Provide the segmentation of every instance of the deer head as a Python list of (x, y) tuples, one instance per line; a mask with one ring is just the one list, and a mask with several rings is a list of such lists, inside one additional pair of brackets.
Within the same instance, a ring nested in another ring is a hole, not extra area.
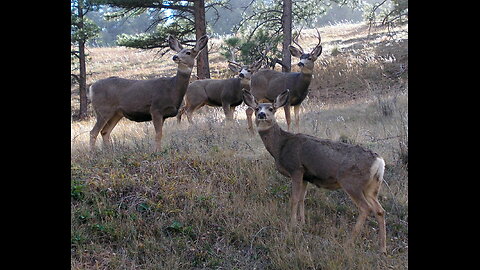
[(283, 107), (287, 103), (289, 96), (289, 88), (282, 93), (278, 95), (273, 103), (258, 103), (254, 96), (247, 90), (243, 88), (243, 96), (245, 104), (250, 107), (255, 111), (255, 123), (259, 131), (260, 130), (264, 130), (269, 128), (276, 123), (275, 114), (278, 108)]
[(192, 69), (194, 65), (194, 61), (196, 57), (202, 49), (206, 46), (208, 41), (208, 37), (206, 35), (197, 40), (195, 47), (191, 49), (185, 49), (175, 37), (171, 36), (168, 37), (168, 41), (169, 47), (174, 51), (178, 53), (173, 56), (173, 61), (179, 65), (179, 68), (183, 66), (189, 69)]
[(300, 63), (296, 64), (302, 68), (302, 72), (306, 72), (309, 73), (313, 72), (314, 63), (321, 54), (322, 53), (321, 38), (319, 33), (317, 29), (316, 29), (318, 36), (317, 35), (318, 41), (318, 43), (314, 49), (309, 53), (304, 53), (303, 49), (302, 48), (295, 39), (298, 39), (299, 33), (293, 40), (293, 41), (300, 49), (297, 48), (291, 45), (289, 47), (292, 56), (294, 56), (298, 58), (300, 58)]
[(243, 65), (243, 66), (238, 63), (231, 61), (229, 61), (229, 66), (228, 64), (229, 69), (236, 73), (238, 73), (239, 78), (250, 80), (251, 76), (257, 71), (261, 68), (262, 63), (262, 59), (260, 59), (250, 65)]

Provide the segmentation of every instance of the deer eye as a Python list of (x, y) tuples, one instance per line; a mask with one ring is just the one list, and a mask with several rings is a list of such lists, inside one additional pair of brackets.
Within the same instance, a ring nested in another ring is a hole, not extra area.
[(271, 106), (269, 109), (270, 112), (273, 112), (273, 108)]
[(186, 52), (187, 55), (191, 55), (191, 52)]
[(310, 58), (309, 56), (308, 60), (312, 60), (311, 56)]
[(258, 106), (256, 109), (255, 107), (255, 111), (258, 111), (259, 110)]
[(251, 71), (252, 70), (248, 70), (246, 71), (250, 73)]

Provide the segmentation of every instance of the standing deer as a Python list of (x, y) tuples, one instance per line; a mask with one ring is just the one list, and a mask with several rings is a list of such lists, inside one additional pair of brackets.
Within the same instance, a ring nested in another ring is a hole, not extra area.
[(96, 122), (90, 133), (90, 148), (94, 149), (97, 135), (100, 131), (103, 138), (104, 147), (110, 145), (110, 133), (121, 118), (125, 117), (130, 120), (137, 122), (152, 121), (155, 129), (155, 148), (157, 152), (161, 150), (162, 129), (165, 119), (176, 116), (188, 86), (191, 73), (194, 63), (195, 58), (203, 48), (207, 45), (208, 38), (206, 35), (197, 40), (196, 45), (191, 49), (184, 49), (180, 43), (176, 38), (169, 36), (168, 41), (169, 47), (178, 54), (173, 56), (173, 61), (178, 64), (176, 76), (146, 80), (134, 80), (115, 77), (111, 77), (97, 81), (89, 89), (89, 96), (94, 110), (96, 114)]
[(260, 60), (248, 66), (246, 65), (242, 66), (239, 64), (231, 61), (228, 66), (232, 71), (238, 73), (238, 77), (234, 78), (220, 80), (212, 79), (205, 79), (192, 82), (188, 87), (185, 97), (185, 106), (183, 106), (177, 115), (177, 120), (179, 124), (183, 113), (186, 113), (189, 123), (193, 123), (192, 118), (192, 113), (205, 105), (218, 107), (220, 105), (223, 109), (227, 120), (233, 120), (233, 116), (236, 106), (240, 105), (243, 101), (243, 97), (242, 88), (250, 89), (250, 77), (260, 68), (262, 61)]
[(273, 156), (277, 170), (283, 175), (292, 178), (292, 191), (290, 200), (291, 212), (290, 220), (292, 228), (297, 222), (297, 208), (299, 208), (301, 224), (305, 224), (305, 217), (304, 202), (308, 181), (318, 187), (332, 190), (342, 188), (350, 197), (360, 210), (358, 218), (353, 230), (353, 238), (359, 234), (368, 215), (373, 212), (379, 225), (380, 250), (386, 254), (386, 245), (385, 212), (378, 200), (378, 194), (383, 178), (385, 164), (383, 159), (376, 153), (359, 146), (319, 138), (299, 133), (295, 134), (282, 130), (275, 120), (275, 113), (277, 109), (288, 104), (289, 96), (289, 89), (276, 97), (273, 103), (258, 103), (254, 96), (248, 91), (244, 89), (244, 102), (256, 112), (255, 122), (259, 134), (268, 152)]
[[(295, 124), (299, 130), (299, 110), (301, 104), (308, 94), (308, 88), (312, 79), (312, 75), (314, 67), (314, 63), (322, 52), (321, 39), (320, 35), (317, 30), (318, 43), (311, 53), (304, 53), (302, 48), (294, 39), (293, 41), (300, 49), (290, 45), (289, 50), (293, 56), (300, 58), (298, 65), (301, 69), (301, 72), (290, 72), (286, 73), (267, 69), (259, 71), (251, 77), (251, 92), (258, 100), (263, 101), (273, 102), (278, 95), (287, 89), (290, 89), (290, 98), (284, 108), (288, 129), (290, 131), (291, 116), (290, 115), (290, 107), (294, 106)], [(253, 133), (252, 115), (254, 110), (248, 109), (246, 111), (248, 125), (248, 129)]]

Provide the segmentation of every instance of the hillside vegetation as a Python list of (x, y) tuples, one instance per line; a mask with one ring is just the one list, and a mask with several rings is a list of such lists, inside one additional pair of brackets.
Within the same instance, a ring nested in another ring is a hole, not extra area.
[[(276, 171), (273, 159), (266, 150), (258, 134), (250, 135), (247, 131), (244, 105), (237, 107), (234, 123), (225, 123), (223, 111), (218, 108), (204, 108), (194, 115), (195, 125), (189, 125), (187, 120), (177, 125), (175, 117), (167, 120), (164, 126), (163, 151), (154, 153), (154, 129), (151, 122), (137, 123), (123, 119), (112, 132), (113, 149), (90, 153), (88, 146), (89, 132), (95, 121), (89, 107), (91, 118), (83, 121), (71, 121), (71, 269), (408, 269), (408, 25), (389, 31), (360, 24), (342, 24), (319, 29), (322, 35), (323, 52), (316, 64), (308, 98), (303, 104), (300, 119), (300, 132), (311, 135), (363, 145), (379, 153), (386, 161), (385, 181), (380, 192), (380, 201), (386, 211), (387, 239), (387, 257), (378, 253), (378, 226), (373, 216), (368, 219), (362, 235), (353, 247), (346, 244), (359, 211), (343, 190), (327, 191), (309, 185), (306, 200), (306, 225), (297, 231), (288, 229), (291, 180)], [(176, 66), (171, 61), (172, 53), (161, 56), (151, 51), (115, 47), (111, 48), (90, 48), (89, 83), (111, 76), (140, 79), (174, 75)], [(213, 40), (210, 44), (212, 78), (232, 77), (225, 61), (217, 51), (221, 40)], [(305, 30), (300, 40), (302, 47), (309, 51), (316, 43), (315, 30)], [(72, 119), (78, 107), (77, 86), (72, 85)], [(283, 109), (276, 113), (281, 127), (286, 128)]]

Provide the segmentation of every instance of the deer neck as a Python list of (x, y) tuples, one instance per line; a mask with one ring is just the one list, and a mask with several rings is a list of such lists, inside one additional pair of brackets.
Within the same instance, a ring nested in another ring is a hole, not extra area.
[(302, 67), (300, 74), (301, 82), (306, 84), (309, 85), (313, 76), (313, 70), (309, 69), (304, 67), (303, 69)]
[(192, 70), (193, 69), (183, 64), (179, 64), (178, 66), (177, 73), (175, 77), (175, 85), (173, 93), (171, 93), (171, 95), (174, 101), (177, 105), (177, 109), (179, 107), (182, 101), (188, 87), (189, 82)]
[(267, 150), (276, 160), (280, 156), (280, 152), (284, 144), (284, 142), (288, 137), (292, 135), (292, 134), (281, 129), (279, 125), (275, 122), (269, 126), (264, 126), (257, 124), (257, 129), (260, 136)]
[(295, 77), (291, 77), (291, 89), (290, 87), (291, 93), (291, 102), (295, 103), (296, 104), (304, 99), (308, 93), (308, 88), (310, 84), (312, 77), (312, 73), (307, 73), (303, 72), (303, 68), (301, 73), (296, 73)]
[(246, 88), (244, 89), (250, 90), (250, 79), (240, 78), (239, 77), (240, 81), (240, 84), (241, 88)]

